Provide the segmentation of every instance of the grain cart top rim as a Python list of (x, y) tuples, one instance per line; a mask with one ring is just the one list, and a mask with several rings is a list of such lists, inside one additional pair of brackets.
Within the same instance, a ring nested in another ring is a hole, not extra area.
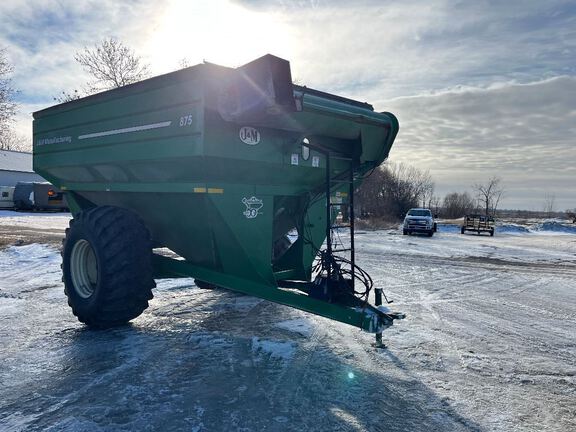
[(92, 296), (98, 279), (97, 272), (97, 263), (95, 254), (93, 249), (88, 241), (84, 239), (80, 239), (74, 246), (71, 253), (70, 266), (72, 280), (74, 288), (79, 296), (85, 299)]

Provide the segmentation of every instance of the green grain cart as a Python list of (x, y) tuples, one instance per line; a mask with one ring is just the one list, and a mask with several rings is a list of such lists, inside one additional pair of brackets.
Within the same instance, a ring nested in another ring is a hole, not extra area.
[[(378, 335), (402, 315), (386, 312), (367, 303), (372, 281), (354, 262), (354, 190), (362, 179), (386, 159), (399, 127), (393, 114), (375, 112), (370, 105), (292, 84), (289, 62), (269, 55), (235, 69), (206, 63), (34, 112), (34, 170), (65, 192), (74, 217), (66, 234), (63, 251), (63, 279), (69, 304), (80, 321), (96, 328), (123, 324), (140, 315), (147, 307), (157, 278), (194, 277), (199, 287), (217, 286), (245, 293), (347, 323)], [(335, 232), (346, 232), (347, 247), (334, 243)], [(376, 289), (376, 304), (380, 303), (380, 290)], [(165, 247), (180, 256), (168, 255)]]

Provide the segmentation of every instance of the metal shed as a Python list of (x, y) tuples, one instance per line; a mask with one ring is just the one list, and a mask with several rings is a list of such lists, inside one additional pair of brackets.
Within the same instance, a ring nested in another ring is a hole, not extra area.
[(45, 182), (46, 180), (32, 170), (32, 153), (20, 152), (16, 151), (0, 150), (0, 186), (14, 186), (19, 182)]

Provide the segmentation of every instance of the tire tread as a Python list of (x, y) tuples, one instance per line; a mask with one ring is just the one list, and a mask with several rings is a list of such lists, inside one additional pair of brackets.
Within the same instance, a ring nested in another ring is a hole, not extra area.
[[(105, 328), (124, 324), (140, 315), (149, 306), (148, 301), (153, 298), (152, 290), (156, 285), (153, 278), (152, 267), (152, 249), (149, 231), (138, 216), (128, 210), (110, 206), (102, 206), (79, 212), (71, 221), (63, 242), (62, 255), (64, 260), (70, 236), (76, 232), (93, 233), (91, 245), (98, 255), (101, 268), (99, 272), (100, 284), (97, 303), (89, 312), (81, 310), (70, 290), (74, 287), (68, 287), (66, 280), (72, 280), (63, 273), (64, 291), (68, 298), (68, 303), (78, 320), (92, 327)], [(65, 272), (66, 267), (63, 263), (62, 267)]]

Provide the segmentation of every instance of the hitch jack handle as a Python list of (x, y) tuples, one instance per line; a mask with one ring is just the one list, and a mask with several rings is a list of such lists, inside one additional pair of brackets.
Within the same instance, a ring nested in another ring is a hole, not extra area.
[[(382, 338), (382, 332), (379, 332), (375, 334), (375, 338), (376, 340), (374, 346), (375, 348), (379, 348), (381, 349), (386, 348), (386, 345), (383, 343)], [(383, 292), (382, 288), (375, 288), (375, 306), (377, 307), (381, 305), (382, 305), (382, 296)]]

